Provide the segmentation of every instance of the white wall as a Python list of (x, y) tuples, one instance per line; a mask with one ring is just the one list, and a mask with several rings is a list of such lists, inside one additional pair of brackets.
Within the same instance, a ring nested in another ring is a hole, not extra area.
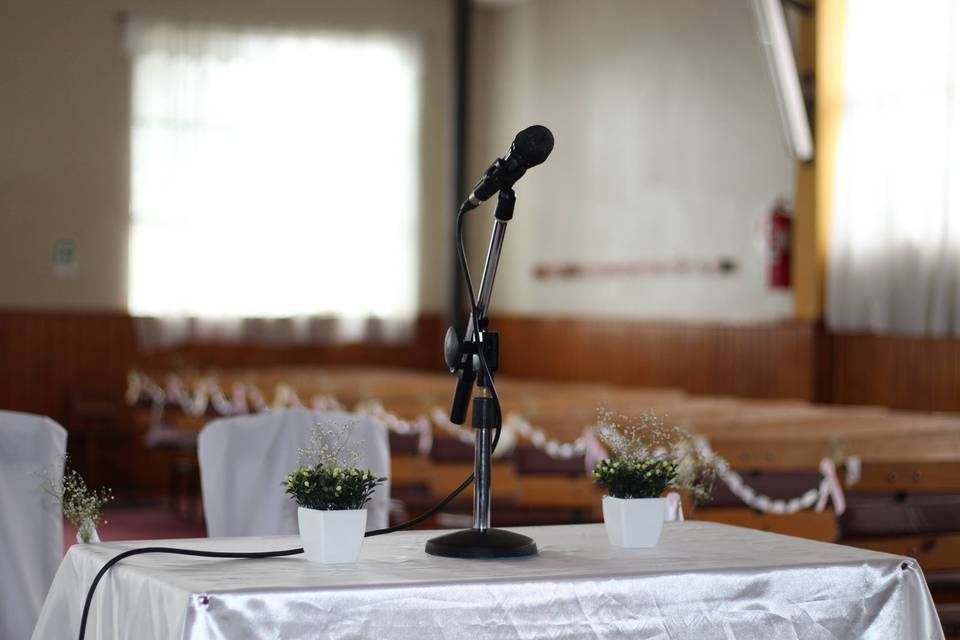
[[(472, 167), (477, 176), (508, 145), (517, 131), (534, 122), (550, 126), (557, 140), (553, 155), (519, 182), (516, 218), (510, 225), (493, 303), (494, 313), (589, 315), (747, 322), (789, 317), (792, 295), (765, 288), (763, 255), (755, 248), (755, 225), (778, 195), (793, 196), (793, 165), (782, 145), (776, 105), (747, 0), (534, 0), (523, 3), (482, 7), (476, 38), (477, 74), (475, 84)], [(540, 262), (585, 262), (672, 258), (711, 259), (723, 256), (735, 257), (740, 269), (732, 276), (617, 277), (546, 281), (534, 279), (533, 267)], [(477, 277), (493, 209), (475, 212), (471, 226)]]
[[(518, 184), (519, 206), (510, 228), (493, 310), (535, 314), (584, 314), (752, 321), (790, 315), (790, 295), (765, 290), (761, 256), (753, 246), (753, 223), (778, 195), (792, 193), (792, 165), (782, 150), (775, 105), (745, 0), (532, 0), (526, 3), (478, 7), (475, 88), (471, 124), (473, 175), (503, 151), (518, 130), (536, 121), (552, 127), (558, 142), (553, 156)], [(442, 310), (446, 273), (450, 131), (451, 5), (447, 0), (287, 0), (281, 3), (262, 0), (8, 0), (0, 4), (0, 307), (124, 309), (126, 301), (129, 98), (129, 65), (120, 40), (117, 12), (216, 21), (416, 30), (425, 36), (428, 62), (423, 137), (424, 203), (422, 231), (421, 309)], [(732, 278), (692, 276), (543, 282), (533, 279), (533, 265), (545, 260), (586, 261), (669, 257), (714, 258), (723, 255), (737, 256), (742, 269)], [(79, 271), (64, 278), (53, 273), (50, 251), (58, 237), (77, 240)], [(487, 208), (474, 214), (476, 258), (483, 252), (490, 216)]]
[[(246, 24), (269, 24), (328, 29), (397, 29), (421, 34), (427, 49), (422, 143), (423, 195), (421, 246), (430, 249), (420, 274), (421, 309), (443, 309), (444, 273), (437, 266), (446, 248), (443, 213), (448, 207), (450, 130), (451, 14), (448, 0), (283, 0), (3, 0), (0, 4), (0, 307), (35, 308), (126, 309), (126, 288), (129, 169), (129, 61), (122, 45), (118, 11), (147, 16)], [(56, 239), (75, 239), (80, 268), (67, 277), (55, 275), (50, 255)], [(357, 197), (389, 199), (389, 194), (377, 193), (374, 175), (370, 192)], [(389, 255), (381, 257), (389, 269)]]

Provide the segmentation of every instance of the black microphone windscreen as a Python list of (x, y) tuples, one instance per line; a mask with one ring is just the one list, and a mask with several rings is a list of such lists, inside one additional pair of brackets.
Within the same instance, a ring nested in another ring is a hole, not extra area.
[(545, 161), (552, 151), (554, 144), (554, 136), (547, 127), (540, 125), (533, 125), (518, 133), (511, 147), (511, 151), (517, 153), (526, 169), (540, 164)]

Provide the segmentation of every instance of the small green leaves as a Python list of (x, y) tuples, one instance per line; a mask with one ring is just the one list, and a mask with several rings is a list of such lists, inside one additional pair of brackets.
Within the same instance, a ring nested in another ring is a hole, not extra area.
[(377, 486), (387, 479), (383, 477), (376, 477), (368, 470), (326, 466), (322, 464), (299, 467), (285, 478), (285, 492), (302, 507), (323, 510), (335, 510), (360, 509), (369, 500)]
[(677, 462), (669, 459), (647, 458), (633, 458), (622, 460), (604, 460), (597, 464), (592, 474), (597, 484), (606, 489), (610, 496), (618, 498), (646, 498), (659, 497), (674, 480), (677, 473)]

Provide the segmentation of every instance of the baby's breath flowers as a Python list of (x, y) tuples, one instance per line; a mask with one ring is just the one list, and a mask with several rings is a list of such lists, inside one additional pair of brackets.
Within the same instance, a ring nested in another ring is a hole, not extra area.
[(298, 450), (301, 463), (305, 462), (324, 465), (328, 467), (353, 468), (359, 463), (360, 455), (357, 442), (352, 437), (355, 424), (349, 422), (338, 428), (327, 428), (318, 423), (314, 425), (309, 446)]
[(321, 464), (300, 467), (288, 475), (285, 481), (286, 490), (300, 507), (321, 510), (338, 510), (361, 509), (371, 497), (376, 487), (387, 479), (374, 476), (370, 471), (339, 467), (327, 467)]
[(610, 452), (613, 459), (600, 462), (593, 472), (594, 480), (614, 497), (658, 497), (667, 487), (688, 492), (696, 503), (704, 503), (710, 499), (716, 474), (715, 468), (705, 460), (696, 445), (693, 434), (682, 428), (666, 424), (664, 419), (649, 411), (636, 418), (616, 415), (609, 411), (600, 410), (596, 432)]
[(386, 481), (386, 477), (378, 477), (369, 471), (356, 468), (360, 458), (356, 443), (352, 438), (353, 424), (348, 423), (339, 428), (326, 428), (319, 424), (315, 425), (309, 447), (299, 450), (301, 465), (285, 478), (285, 491), (301, 507), (319, 510), (348, 510), (361, 509), (369, 501), (378, 485)]
[(65, 458), (62, 478), (54, 478), (52, 474), (47, 476), (47, 484), (43, 489), (61, 505), (63, 515), (78, 531), (79, 538), (85, 543), (90, 542), (97, 526), (104, 524), (102, 509), (105, 504), (113, 499), (112, 491), (108, 488), (90, 490), (81, 475), (74, 469), (69, 467)]

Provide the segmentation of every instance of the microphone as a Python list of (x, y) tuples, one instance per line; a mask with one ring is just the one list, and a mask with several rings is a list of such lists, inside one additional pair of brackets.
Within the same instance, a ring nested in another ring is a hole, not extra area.
[(523, 176), (527, 169), (540, 164), (546, 160), (554, 147), (554, 136), (547, 127), (540, 125), (533, 125), (518, 133), (505, 156), (494, 161), (474, 187), (471, 193), (461, 205), (460, 212), (464, 213), (477, 207), (498, 191), (511, 188), (516, 181)]

